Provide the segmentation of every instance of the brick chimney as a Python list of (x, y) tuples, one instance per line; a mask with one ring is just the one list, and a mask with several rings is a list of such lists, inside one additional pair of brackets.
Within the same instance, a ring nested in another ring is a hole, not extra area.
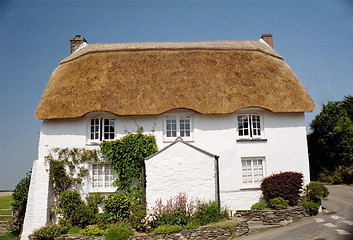
[(269, 46), (273, 48), (273, 38), (272, 34), (268, 33), (264, 33), (263, 35), (262, 33), (261, 39), (265, 41)]
[(87, 43), (86, 39), (83, 37), (79, 35), (74, 36), (76, 37), (70, 38), (70, 48), (71, 52), (70, 52), (71, 54), (77, 50), (83, 43)]

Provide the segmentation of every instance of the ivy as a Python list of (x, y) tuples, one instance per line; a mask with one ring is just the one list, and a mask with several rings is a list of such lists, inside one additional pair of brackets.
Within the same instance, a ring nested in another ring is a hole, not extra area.
[(156, 152), (157, 152), (157, 146), (155, 138), (153, 135), (146, 135), (142, 133), (142, 127), (135, 134), (129, 133), (124, 137), (120, 139), (113, 141), (103, 141), (100, 146), (103, 154), (112, 165), (113, 168), (119, 176), (115, 183), (119, 190), (124, 191), (128, 191), (135, 186), (132, 185), (141, 182), (141, 161)]
[(54, 148), (48, 156), (46, 156), (46, 160), (49, 161), (50, 169), (49, 175), (51, 184), (53, 188), (53, 192), (56, 197), (59, 196), (70, 188), (76, 185), (81, 183), (83, 177), (88, 176), (89, 172), (87, 168), (81, 166), (81, 164), (90, 161), (97, 162), (102, 161), (100, 155), (100, 150), (91, 150), (75, 148), (71, 149), (67, 148)]

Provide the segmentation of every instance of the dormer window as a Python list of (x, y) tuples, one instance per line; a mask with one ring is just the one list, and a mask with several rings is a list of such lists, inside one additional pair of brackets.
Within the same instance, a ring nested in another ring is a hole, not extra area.
[(239, 138), (248, 138), (252, 139), (261, 138), (262, 136), (262, 123), (261, 116), (257, 114), (241, 114), (243, 115), (238, 115), (237, 119), (238, 121), (238, 134)]
[(173, 141), (178, 137), (180, 137), (187, 141), (188, 140), (192, 140), (192, 120), (190, 116), (174, 115), (167, 115), (169, 116), (165, 116), (164, 129), (164, 140), (169, 141)]
[(115, 138), (115, 119), (105, 118), (91, 118), (90, 121), (90, 140), (94, 142), (98, 141), (107, 140), (111, 140)]

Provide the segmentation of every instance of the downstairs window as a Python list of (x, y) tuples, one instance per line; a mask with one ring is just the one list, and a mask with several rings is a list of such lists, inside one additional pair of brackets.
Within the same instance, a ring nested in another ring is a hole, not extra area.
[(113, 182), (116, 180), (116, 176), (113, 172), (112, 165), (108, 164), (101, 164), (95, 163), (91, 165), (93, 166), (92, 167), (91, 184), (93, 189), (104, 188), (113, 188)]
[(254, 187), (259, 187), (261, 182), (264, 177), (264, 158), (242, 158), (241, 163), (242, 161), (242, 180), (243, 186)]

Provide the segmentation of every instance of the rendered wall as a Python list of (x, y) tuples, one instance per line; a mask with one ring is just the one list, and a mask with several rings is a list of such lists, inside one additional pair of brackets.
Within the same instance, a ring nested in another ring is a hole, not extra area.
[(155, 206), (156, 199), (161, 199), (164, 204), (172, 197), (176, 196), (180, 193), (185, 193), (189, 199), (206, 201), (215, 200), (215, 182), (214, 161), (213, 157), (192, 148), (181, 142), (178, 142), (170, 147), (145, 161), (146, 171), (146, 197), (148, 209)]
[[(188, 110), (176, 110), (171, 112), (175, 114), (187, 114), (192, 117), (193, 129), (193, 139), (190, 143), (200, 148), (219, 156), (221, 202), (232, 210), (241, 209), (247, 209), (256, 202), (261, 194), (258, 190), (250, 190), (242, 184), (241, 167), (241, 157), (265, 157), (265, 176), (284, 171), (296, 171), (304, 173), (304, 184), (309, 183), (309, 168), (304, 113), (274, 113), (260, 109), (248, 109), (231, 114), (219, 115), (201, 115)], [(89, 119), (94, 116), (103, 116), (115, 117), (106, 113), (92, 113), (81, 118), (68, 120), (45, 120), (42, 125), (39, 142), (38, 157), (38, 162), (44, 162), (44, 158), (53, 147), (83, 148), (92, 149), (100, 147), (88, 143)], [(128, 132), (134, 132), (142, 126), (146, 134), (150, 133), (156, 137), (158, 148), (161, 149), (172, 142), (163, 140), (163, 122), (165, 114), (154, 116), (116, 117), (116, 134), (117, 138), (123, 137)], [(265, 141), (251, 141), (243, 142), (237, 140), (237, 124), (236, 120), (239, 113), (250, 113), (248, 112), (260, 114), (263, 120), (263, 133)], [(84, 181), (84, 185), (79, 189), (84, 195), (89, 189), (89, 183)], [(38, 220), (45, 226), (46, 220), (34, 213), (33, 217), (38, 216)], [(48, 179), (47, 172), (40, 171), (41, 179)], [(46, 199), (46, 193), (37, 192), (33, 195), (39, 195)], [(32, 232), (34, 228), (26, 229), (29, 225), (25, 223), (26, 232)], [(37, 201), (29, 200), (29, 204), (39, 205)], [(47, 204), (50, 209), (50, 196)], [(37, 174), (35, 168), (32, 174)]]
[(24, 219), (23, 230), (21, 236), (21, 240), (25, 240), (28, 239), (28, 235), (32, 233), (35, 230), (40, 228), (49, 222), (50, 205), (49, 192), (49, 167), (47, 163), (43, 159), (34, 161), (32, 169), (30, 188), (29, 190), (27, 202), (25, 218)]

